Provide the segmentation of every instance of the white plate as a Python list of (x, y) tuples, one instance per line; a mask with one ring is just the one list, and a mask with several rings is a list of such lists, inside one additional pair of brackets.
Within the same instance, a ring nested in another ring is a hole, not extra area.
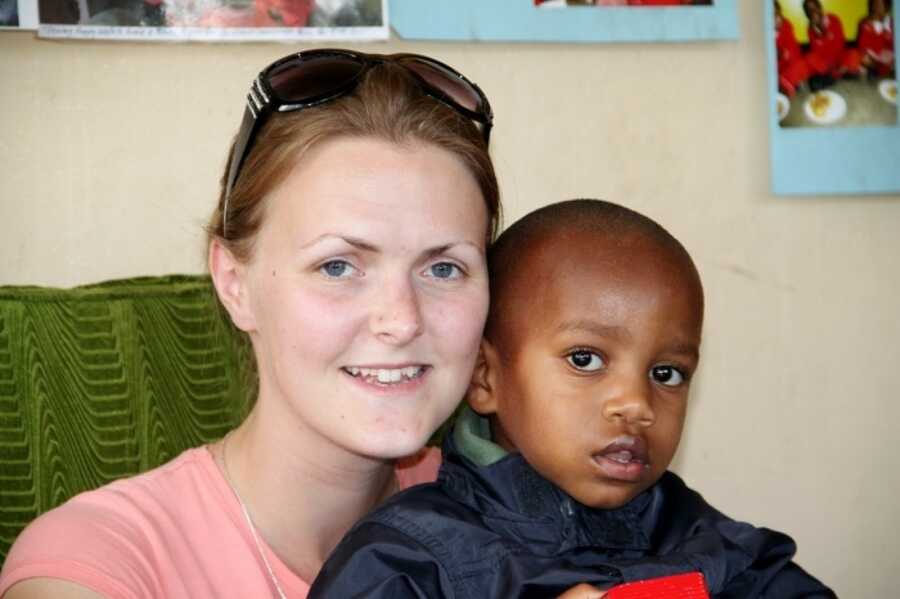
[(896, 80), (886, 79), (879, 82), (878, 88), (881, 95), (884, 99), (892, 104), (897, 104), (898, 83)]
[(776, 111), (778, 118), (779, 122), (783, 121), (789, 112), (790, 108), (790, 102), (788, 98), (783, 93), (778, 93), (776, 97)]
[[(831, 124), (837, 122), (845, 116), (847, 109), (847, 105), (845, 99), (836, 92), (828, 90), (823, 90), (810, 95), (808, 99), (804, 102), (804, 110), (807, 117), (813, 122), (819, 124)], [(818, 110), (814, 110), (814, 102), (822, 102), (823, 106)]]

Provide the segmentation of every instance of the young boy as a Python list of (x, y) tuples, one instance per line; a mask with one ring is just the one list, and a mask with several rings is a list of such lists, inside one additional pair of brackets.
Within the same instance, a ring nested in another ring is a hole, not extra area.
[(437, 482), (401, 492), (354, 527), (325, 564), (308, 597), (461, 598), (553, 597), (583, 582), (603, 590), (624, 582), (699, 571), (713, 597), (774, 599), (834, 597), (833, 593), (791, 561), (796, 546), (787, 535), (731, 520), (710, 506), (667, 468), (678, 446), (684, 422), (690, 381), (698, 363), (704, 300), (699, 274), (683, 246), (655, 222), (627, 208), (596, 200), (575, 200), (547, 206), (529, 214), (506, 231), (490, 250), (491, 306), (481, 352), (464, 410), (443, 443), (444, 461)]

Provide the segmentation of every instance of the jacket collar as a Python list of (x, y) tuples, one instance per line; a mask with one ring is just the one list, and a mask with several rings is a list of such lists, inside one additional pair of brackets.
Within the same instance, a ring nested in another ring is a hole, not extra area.
[(643, 515), (651, 501), (650, 492), (645, 492), (621, 508), (610, 510), (592, 509), (580, 504), (538, 473), (518, 453), (508, 453), (490, 440), (489, 422), (465, 406), (457, 419), (453, 432), (445, 437), (443, 449), (444, 462), (439, 475), (439, 482), (453, 498), (483, 514), (485, 524), (502, 535), (520, 539), (538, 553), (552, 555), (578, 547), (604, 548), (612, 555), (637, 555), (650, 549), (650, 539), (643, 523)]

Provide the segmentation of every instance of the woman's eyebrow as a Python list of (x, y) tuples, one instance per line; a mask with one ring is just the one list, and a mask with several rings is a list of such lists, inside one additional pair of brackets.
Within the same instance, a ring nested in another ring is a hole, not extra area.
[(378, 247), (368, 242), (358, 238), (342, 235), (329, 233), (325, 233), (302, 245), (299, 249), (306, 249), (324, 241), (332, 239), (342, 241), (347, 244), (364, 251), (375, 252), (379, 251)]
[[(299, 247), (302, 250), (307, 249), (324, 241), (331, 240), (338, 240), (363, 251), (377, 253), (381, 251), (380, 247), (362, 239), (355, 237), (345, 235), (329, 233), (325, 233), (320, 235)], [(477, 243), (466, 240), (447, 243), (424, 250), (421, 254), (427, 258), (429, 258), (440, 255), (455, 247), (466, 246), (470, 247), (475, 250), (480, 254), (484, 254), (485, 250)]]
[(440, 255), (456, 247), (465, 246), (470, 247), (475, 250), (480, 254), (484, 254), (484, 249), (479, 244), (469, 241), (460, 241), (458, 242), (453, 242), (445, 244), (429, 249), (424, 252), (425, 257), (429, 258)]

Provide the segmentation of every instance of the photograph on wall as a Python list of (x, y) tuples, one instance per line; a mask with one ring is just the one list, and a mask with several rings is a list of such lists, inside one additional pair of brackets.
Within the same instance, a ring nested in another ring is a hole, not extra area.
[(778, 194), (842, 194), (900, 192), (900, 113), (897, 102), (897, 34), (892, 0), (767, 0), (765, 16), (769, 58), (770, 128), (773, 190)]
[(375, 40), (388, 39), (387, 0), (39, 0), (39, 33), (41, 37), (140, 40), (279, 41), (304, 40)]
[(775, 105), (781, 127), (809, 127), (893, 125), (897, 123), (897, 74), (894, 46), (894, 25), (889, 0), (778, 0), (774, 5), (774, 41), (777, 58), (778, 94)]
[(37, 17), (37, 0), (0, 0), (0, 30), (7, 29), (36, 29), (38, 24)]
[(390, 0), (391, 24), (399, 36), (405, 39), (432, 40), (531, 41), (556, 42), (615, 42), (682, 41), (738, 38), (737, 0), (508, 0), (488, 2), (484, 0), (456, 0), (452, 2), (413, 0)]
[(19, 26), (18, 0), (0, 0), (0, 27), (9, 27), (18, 28)]
[(714, 0), (534, 0), (535, 5), (545, 8), (575, 6), (594, 6), (598, 7), (617, 6), (631, 6), (636, 7), (645, 6), (673, 6), (674, 7), (712, 5)]

